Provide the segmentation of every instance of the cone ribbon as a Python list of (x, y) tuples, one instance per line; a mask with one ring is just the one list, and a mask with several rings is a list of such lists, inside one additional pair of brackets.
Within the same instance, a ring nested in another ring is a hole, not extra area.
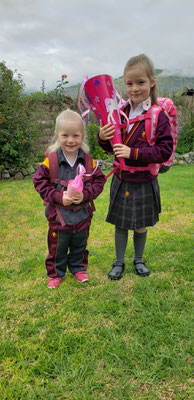
[[(98, 120), (102, 119), (103, 125), (111, 123), (115, 126), (115, 131), (113, 139), (111, 141), (112, 146), (115, 144), (122, 144), (121, 128), (121, 124), (120, 113), (125, 114), (119, 111), (119, 107), (117, 101), (117, 93), (114, 87), (113, 80), (111, 76), (107, 75), (99, 75), (89, 79), (85, 75), (81, 86), (78, 100), (78, 104), (83, 117), (91, 110), (94, 112)], [(125, 169), (125, 163), (123, 158), (119, 158), (121, 169)], [(84, 88), (85, 90), (85, 95), (89, 103), (80, 95)], [(87, 110), (83, 112), (81, 105), (81, 100)], [(120, 97), (120, 102), (121, 104), (125, 101)]]

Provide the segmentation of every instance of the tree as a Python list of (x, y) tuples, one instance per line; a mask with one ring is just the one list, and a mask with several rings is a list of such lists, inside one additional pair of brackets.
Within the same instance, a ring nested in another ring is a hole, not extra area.
[(29, 164), (33, 154), (33, 146), (32, 141), (34, 130), (27, 104), (23, 102), (22, 92), (24, 88), (22, 77), (16, 70), (13, 72), (7, 68), (4, 61), (0, 63), (0, 162), (1, 168), (6, 167), (12, 168), (19, 170)]

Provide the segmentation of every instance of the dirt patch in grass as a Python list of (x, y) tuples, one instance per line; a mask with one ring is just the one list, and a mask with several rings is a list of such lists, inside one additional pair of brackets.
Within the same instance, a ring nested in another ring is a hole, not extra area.
[(194, 215), (190, 214), (185, 215), (181, 214), (175, 216), (168, 221), (160, 221), (155, 227), (156, 230), (160, 230), (163, 229), (167, 232), (175, 234), (179, 234), (184, 232), (184, 236), (185, 235), (189, 236), (185, 230), (185, 227), (190, 228), (193, 224), (193, 216)]

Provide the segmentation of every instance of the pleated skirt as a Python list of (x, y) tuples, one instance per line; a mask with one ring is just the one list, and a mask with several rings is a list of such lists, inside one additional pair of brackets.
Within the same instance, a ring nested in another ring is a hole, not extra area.
[(134, 183), (122, 181), (114, 174), (112, 181), (110, 191), (110, 204), (106, 221), (123, 229), (133, 230), (141, 228), (155, 225), (159, 219), (159, 214), (161, 211), (161, 207), (160, 192), (157, 178), (151, 182), (141, 183)]

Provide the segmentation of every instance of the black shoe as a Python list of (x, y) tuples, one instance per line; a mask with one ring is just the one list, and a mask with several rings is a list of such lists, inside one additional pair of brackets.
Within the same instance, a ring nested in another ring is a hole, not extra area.
[(121, 277), (123, 273), (125, 264), (123, 263), (119, 263), (115, 262), (112, 267), (112, 270), (109, 272), (108, 277), (109, 278), (112, 280), (119, 280)]
[(146, 276), (150, 275), (150, 272), (146, 266), (145, 261), (142, 259), (141, 261), (137, 260), (134, 260), (135, 271), (136, 273), (137, 274), (141, 276)]

